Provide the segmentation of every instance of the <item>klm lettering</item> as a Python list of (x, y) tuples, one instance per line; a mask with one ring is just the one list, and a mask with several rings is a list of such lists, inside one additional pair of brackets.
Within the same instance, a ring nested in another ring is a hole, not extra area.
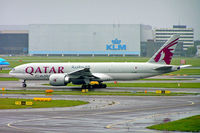
[(109, 44), (111, 45), (107, 44), (106, 46), (106, 50), (126, 50), (126, 45), (125, 44), (123, 45), (117, 45)]
[(126, 50), (127, 49), (126, 44), (121, 44), (121, 40), (118, 40), (117, 38), (114, 40), (112, 40), (112, 44), (107, 44), (106, 46), (106, 50)]

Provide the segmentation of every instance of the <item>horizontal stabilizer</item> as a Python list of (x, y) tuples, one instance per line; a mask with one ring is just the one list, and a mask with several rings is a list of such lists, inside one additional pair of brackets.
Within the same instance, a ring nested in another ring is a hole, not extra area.
[(173, 67), (171, 66), (164, 66), (160, 67), (153, 69), (159, 71), (164, 71), (169, 70)]
[(193, 65), (182, 65), (181, 64), (180, 69), (192, 66)]

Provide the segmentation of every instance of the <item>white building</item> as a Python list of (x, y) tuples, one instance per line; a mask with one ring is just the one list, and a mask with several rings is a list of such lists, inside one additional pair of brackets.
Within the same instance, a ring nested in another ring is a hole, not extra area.
[(139, 56), (141, 53), (141, 42), (145, 42), (148, 40), (152, 40), (154, 36), (153, 31), (151, 26), (142, 24), (31, 24), (33, 25), (22, 26), (24, 25), (18, 26), (0, 26), (0, 54), (19, 54), (42, 55), (103, 55), (108, 56), (117, 55), (124, 56), (128, 55)]
[(152, 26), (148, 25), (140, 24), (141, 30), (140, 34), (141, 32), (141, 42), (147, 42), (149, 40), (153, 40), (154, 36), (153, 29), (152, 31)]
[(118, 25), (108, 24), (34, 24), (29, 26), (29, 54), (46, 54), (79, 55), (122, 55), (124, 56), (129, 55), (133, 55), (140, 56), (140, 46), (141, 40), (153, 39), (151, 26), (144, 25), (138, 24), (122, 24)]
[(197, 51), (196, 55), (199, 56), (200, 56), (200, 45), (197, 46)]
[(180, 41), (183, 42), (183, 49), (186, 50), (187, 50), (188, 47), (190, 47), (194, 46), (194, 32), (193, 28), (188, 28), (184, 25), (174, 25), (173, 28), (165, 28), (155, 29), (155, 40), (156, 42), (167, 41), (170, 36), (174, 34), (180, 34)]

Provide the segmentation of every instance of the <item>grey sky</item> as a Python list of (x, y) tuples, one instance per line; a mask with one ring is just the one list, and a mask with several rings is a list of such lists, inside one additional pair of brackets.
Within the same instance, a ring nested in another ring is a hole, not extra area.
[(195, 34), (195, 41), (196, 39), (200, 40), (200, 0), (0, 0), (0, 25), (17, 25), (40, 24), (110, 24), (114, 23), (125, 24), (144, 24), (151, 25), (155, 28), (164, 28), (171, 27), (175, 24), (184, 24), (190, 27), (194, 28)]

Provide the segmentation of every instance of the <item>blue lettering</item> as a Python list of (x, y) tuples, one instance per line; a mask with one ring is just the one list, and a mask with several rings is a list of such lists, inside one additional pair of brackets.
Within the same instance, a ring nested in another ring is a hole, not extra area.
[(115, 47), (118, 45), (113, 45), (113, 49), (111, 50), (118, 50), (118, 47)]
[(106, 48), (106, 50), (112, 50), (111, 46), (113, 45), (108, 45), (107, 43)]
[(126, 50), (126, 45), (118, 45), (118, 50)]
[(126, 44), (121, 45), (121, 43), (122, 41), (117, 39), (117, 38), (114, 40), (112, 40), (112, 44), (107, 44), (106, 46), (106, 50), (126, 50)]
[(106, 48), (106, 50), (126, 50), (126, 45), (125, 44), (123, 45), (108, 45), (107, 43)]

